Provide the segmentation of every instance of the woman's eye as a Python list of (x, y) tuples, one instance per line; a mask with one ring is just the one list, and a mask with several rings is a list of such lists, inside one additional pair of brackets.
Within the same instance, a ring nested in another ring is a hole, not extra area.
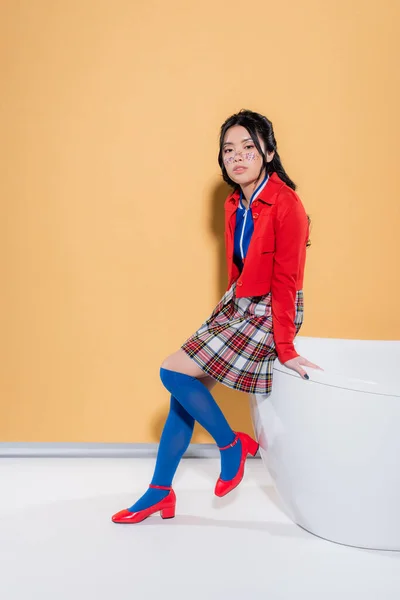
[(246, 149), (250, 149), (254, 148), (254, 145), (248, 144), (250, 145), (246, 145), (245, 148)]
[(231, 149), (225, 149), (224, 153), (226, 154), (232, 151)]

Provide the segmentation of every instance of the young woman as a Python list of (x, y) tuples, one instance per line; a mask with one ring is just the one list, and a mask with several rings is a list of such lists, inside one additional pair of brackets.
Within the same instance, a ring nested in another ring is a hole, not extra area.
[(291, 181), (281, 163), (271, 121), (260, 114), (243, 110), (227, 119), (221, 128), (218, 160), (224, 179), (234, 190), (225, 203), (225, 240), (229, 282), (227, 291), (205, 323), (173, 354), (163, 362), (160, 373), (163, 384), (171, 395), (170, 411), (161, 436), (154, 474), (149, 488), (143, 496), (129, 508), (119, 512), (112, 517), (114, 523), (138, 523), (157, 511), (164, 518), (175, 517), (176, 496), (171, 486), (178, 465), (191, 440), (195, 419), (211, 434), (220, 450), (221, 470), (215, 489), (216, 496), (225, 496), (242, 481), (247, 454), (256, 455), (258, 443), (246, 434), (233, 431), (210, 393), (217, 381), (241, 392), (267, 394), (271, 392), (273, 363), (277, 359), (305, 379), (309, 378), (303, 367), (320, 368), (296, 353), (293, 342), (303, 320), (303, 298), (302, 289), (309, 229), (308, 217)]

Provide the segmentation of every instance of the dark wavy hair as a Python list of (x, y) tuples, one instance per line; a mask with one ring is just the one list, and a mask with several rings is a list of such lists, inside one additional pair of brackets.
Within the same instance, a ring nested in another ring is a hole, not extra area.
[[(223, 160), (223, 147), (225, 134), (230, 127), (239, 125), (244, 127), (249, 133), (263, 161), (260, 171), (260, 176), (264, 167), (269, 175), (275, 171), (283, 182), (284, 181), (291, 189), (296, 190), (296, 185), (288, 176), (283, 166), (279, 155), (277, 151), (277, 144), (274, 133), (272, 122), (262, 115), (248, 110), (242, 109), (240, 112), (231, 116), (225, 121), (221, 127), (220, 135), (218, 161), (220, 167), (222, 171), (223, 178), (226, 183), (236, 190), (239, 186), (229, 178)], [(261, 147), (258, 136), (262, 139), (268, 152), (275, 152), (272, 162), (267, 162), (266, 155)]]
[[(283, 182), (289, 187), (295, 191), (296, 185), (287, 174), (283, 166), (277, 150), (277, 144), (274, 133), (272, 122), (266, 117), (258, 113), (248, 110), (243, 109), (237, 113), (231, 116), (222, 124), (220, 132), (218, 162), (221, 169), (224, 181), (235, 190), (241, 187), (230, 179), (226, 170), (223, 159), (223, 147), (225, 135), (229, 128), (239, 125), (244, 127), (249, 133), (262, 159), (262, 165), (260, 169), (260, 176), (264, 168), (268, 174), (276, 173)], [(262, 149), (259, 140), (259, 136), (263, 141), (267, 152), (274, 152), (274, 156), (271, 162), (267, 162), (267, 157)], [(311, 245), (308, 239), (307, 246)], [(308, 216), (309, 223), (311, 223), (310, 217)]]

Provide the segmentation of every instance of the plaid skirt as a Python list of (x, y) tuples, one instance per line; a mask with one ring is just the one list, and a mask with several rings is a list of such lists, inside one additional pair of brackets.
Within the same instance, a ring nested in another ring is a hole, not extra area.
[[(210, 316), (203, 324), (181, 347), (187, 354), (205, 373), (226, 386), (247, 393), (270, 394), (272, 386), (274, 361), (277, 357), (274, 340), (271, 301), (271, 293), (261, 296), (236, 298), (236, 281), (224, 295)], [(295, 318), (296, 334), (300, 330), (303, 320), (303, 291), (298, 291), (296, 295), (296, 314)]]

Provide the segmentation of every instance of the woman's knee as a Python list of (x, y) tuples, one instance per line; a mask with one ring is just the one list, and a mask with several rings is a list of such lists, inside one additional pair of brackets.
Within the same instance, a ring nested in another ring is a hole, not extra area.
[(197, 366), (195, 362), (181, 349), (166, 358), (161, 365), (162, 369), (173, 371), (195, 377), (200, 378), (204, 376), (204, 373), (201, 368)]
[(170, 364), (171, 366), (173, 362), (173, 356), (175, 355), (171, 354), (173, 355), (168, 356), (162, 363), (160, 368), (163, 369), (170, 370), (174, 370), (170, 368)]
[(166, 358), (161, 365), (161, 369), (172, 371), (194, 377), (200, 380), (210, 392), (218, 382), (210, 376), (209, 376), (199, 367), (196, 364), (182, 349), (181, 349)]

